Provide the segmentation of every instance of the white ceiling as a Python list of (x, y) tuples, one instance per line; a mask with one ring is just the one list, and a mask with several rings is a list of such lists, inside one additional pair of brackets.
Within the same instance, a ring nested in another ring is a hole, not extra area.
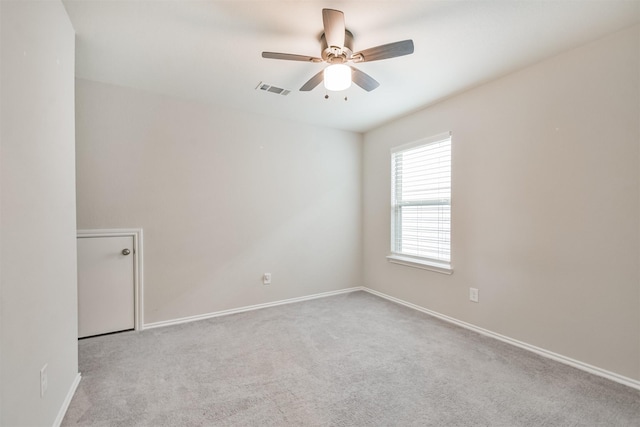
[[(569, 0), (383, 1), (274, 1), (202, 0), (198, 1), (106, 0), (63, 0), (77, 34), (76, 75), (81, 78), (135, 88), (261, 114), (341, 129), (362, 132), (442, 99), (636, 23), (640, 21), (640, 0)], [(298, 92), (299, 87), (322, 68), (323, 64), (263, 59), (260, 52), (269, 51), (320, 56), (319, 36), (322, 32), (322, 7), (343, 10), (347, 29), (354, 34), (354, 51), (400, 40), (413, 39), (416, 50), (413, 55), (355, 65), (380, 82), (381, 86), (369, 93), (354, 85), (345, 92), (329, 93), (329, 100), (322, 85), (310, 92)], [(254, 89), (261, 82), (292, 90), (289, 95), (283, 96)]]

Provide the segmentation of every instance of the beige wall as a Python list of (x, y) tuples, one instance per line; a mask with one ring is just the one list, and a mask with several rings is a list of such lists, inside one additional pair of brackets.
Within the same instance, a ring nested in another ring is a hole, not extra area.
[[(53, 426), (78, 373), (77, 355), (76, 244), (74, 163), (74, 32), (62, 4), (58, 1), (1, 1), (0, 5), (1, 25), (1, 97), (0, 220), (1, 248), (0, 257), (0, 385), (1, 391), (0, 426)], [(39, 369), (48, 363), (48, 390), (44, 398), (40, 397)]]
[[(639, 31), (637, 26), (563, 54), (440, 103), (366, 134), (364, 148), (364, 285), (384, 293), (501, 334), (636, 379), (640, 379), (639, 192)], [(450, 130), (453, 134), (453, 168), (452, 261), (454, 272), (451, 276), (388, 263), (390, 208), (389, 147)], [(469, 301), (469, 287), (479, 287), (481, 301), (476, 304)]]
[[(137, 227), (144, 228), (144, 322), (151, 323), (361, 285), (361, 175), (362, 137), (358, 134), (276, 120), (84, 80), (76, 80), (78, 229)], [(273, 282), (268, 287), (262, 284), (261, 277), (264, 272), (272, 272)]]

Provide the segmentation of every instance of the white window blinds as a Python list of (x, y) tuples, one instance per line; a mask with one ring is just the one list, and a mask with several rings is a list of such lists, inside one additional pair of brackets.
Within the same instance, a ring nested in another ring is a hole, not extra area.
[(450, 246), (451, 224), (451, 135), (448, 133), (392, 149), (392, 200), (391, 249), (392, 255), (399, 255), (449, 266), (451, 254)]

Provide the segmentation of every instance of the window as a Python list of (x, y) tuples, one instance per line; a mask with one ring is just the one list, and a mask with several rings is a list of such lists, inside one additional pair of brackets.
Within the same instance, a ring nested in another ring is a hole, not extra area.
[(451, 134), (447, 133), (391, 149), (392, 188), (391, 215), (391, 254), (387, 258), (392, 262), (428, 269), (450, 274), (452, 272), (450, 260), (451, 208)]

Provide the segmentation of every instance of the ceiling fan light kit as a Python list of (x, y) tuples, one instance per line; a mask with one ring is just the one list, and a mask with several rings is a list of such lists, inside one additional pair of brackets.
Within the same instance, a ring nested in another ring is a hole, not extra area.
[(262, 52), (262, 58), (311, 62), (325, 62), (329, 65), (306, 82), (299, 90), (304, 91), (312, 91), (322, 80), (326, 89), (332, 91), (341, 91), (349, 88), (352, 82), (369, 92), (378, 87), (379, 83), (369, 75), (345, 63), (350, 62), (356, 63), (386, 59), (412, 54), (414, 50), (413, 40), (406, 40), (382, 45), (353, 53), (353, 35), (345, 27), (343, 12), (332, 9), (322, 9), (324, 32), (320, 38), (321, 46), (321, 57), (272, 52)]
[(334, 91), (340, 91), (348, 89), (351, 85), (352, 81), (351, 76), (352, 72), (350, 67), (344, 64), (332, 64), (324, 69), (324, 86), (327, 90)]

